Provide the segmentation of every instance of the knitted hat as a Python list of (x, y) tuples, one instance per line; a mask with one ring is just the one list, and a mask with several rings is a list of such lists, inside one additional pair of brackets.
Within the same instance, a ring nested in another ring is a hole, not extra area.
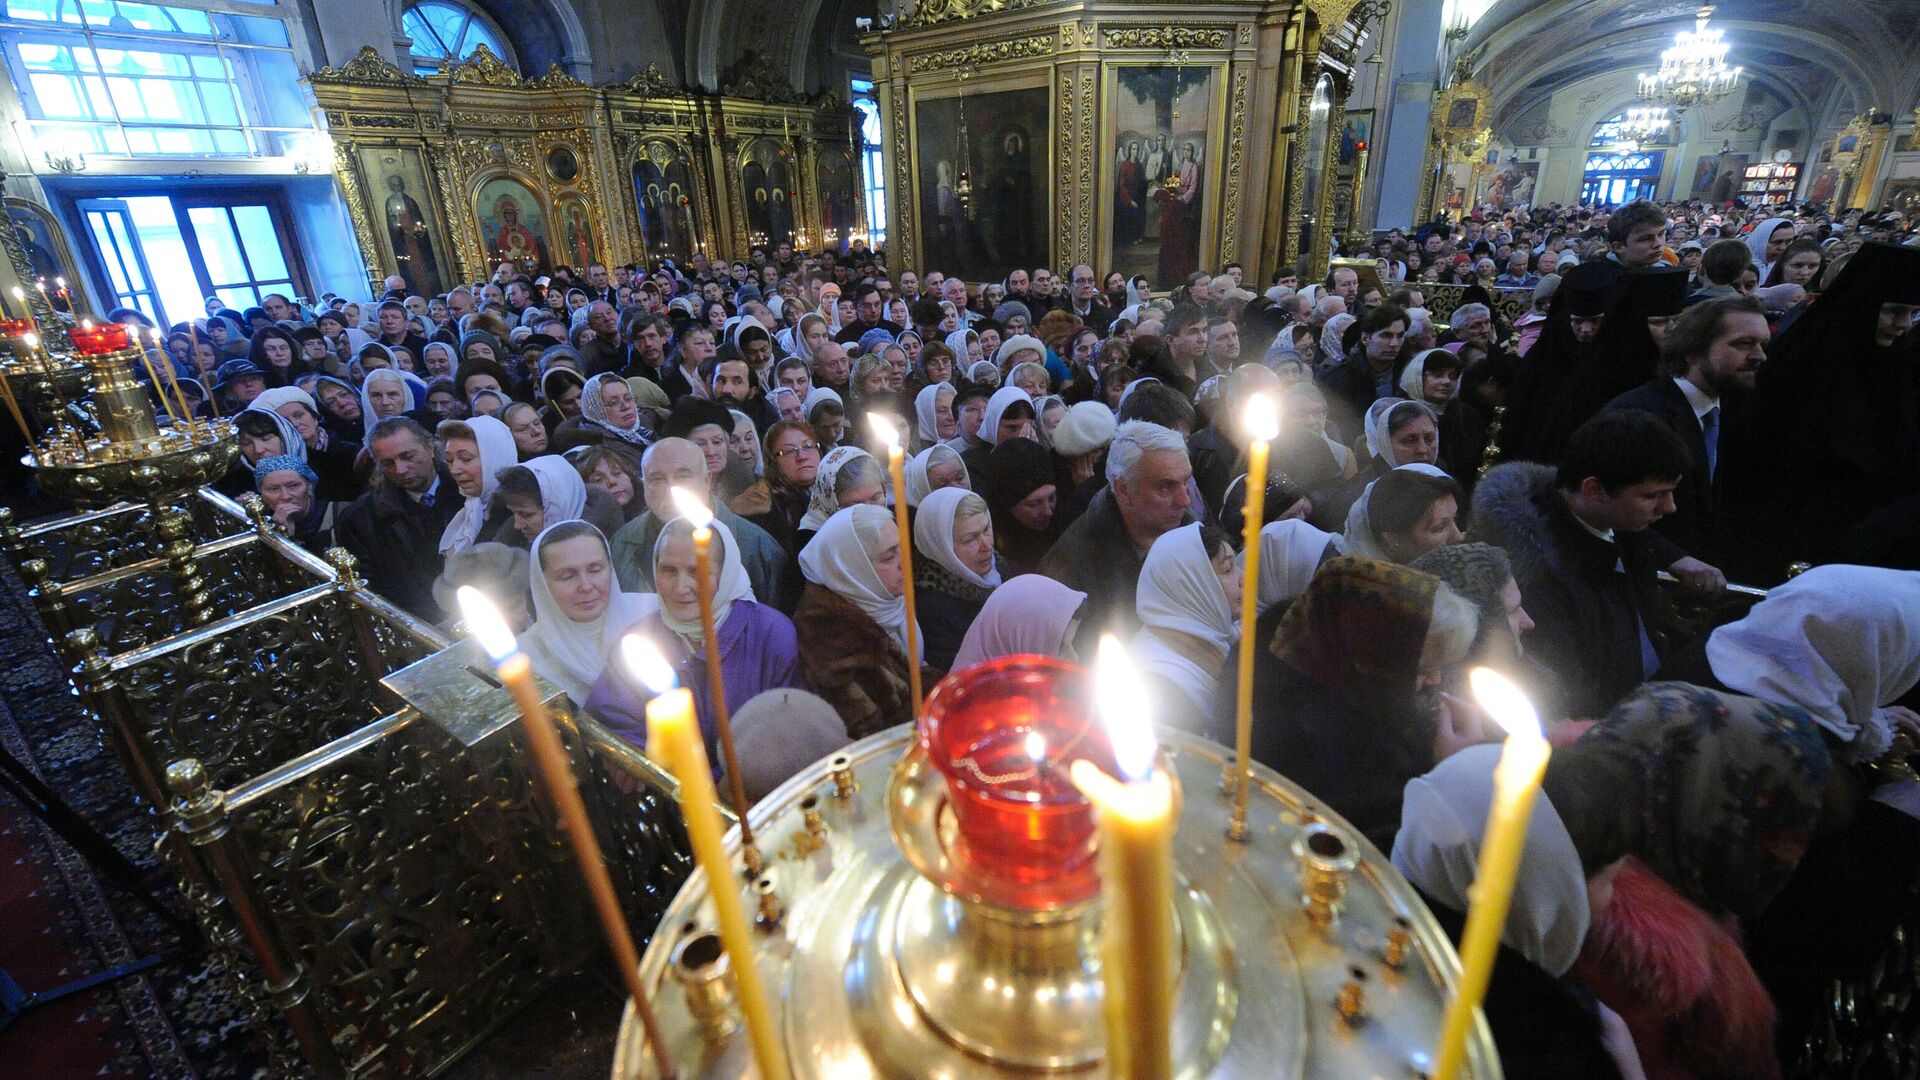
[(1005, 339), (992, 359), (1003, 366), (1020, 350), (1032, 350), (1039, 353), (1039, 362), (1044, 362), (1047, 352), (1046, 347), (1040, 339), (1028, 334), (1017, 334)]
[(858, 347), (861, 353), (868, 353), (875, 352), (894, 342), (894, 335), (882, 328), (877, 327), (867, 331), (861, 335), (858, 341)]
[(216, 370), (214, 390), (218, 392), (237, 379), (252, 377), (264, 379), (264, 372), (249, 359), (233, 359), (220, 364)]
[(997, 305), (992, 314), (993, 319), (997, 322), (1005, 324), (1012, 318), (1017, 317), (1024, 318), (1031, 324), (1032, 318), (1030, 309), (1023, 302), (1010, 300)]
[(1503, 549), (1484, 543), (1465, 543), (1446, 546), (1424, 554), (1412, 563), (1413, 568), (1438, 577), (1489, 615), (1504, 612), (1501, 590), (1513, 576), (1510, 562)]
[(1089, 400), (1071, 406), (1051, 436), (1052, 448), (1063, 457), (1076, 457), (1096, 450), (1110, 443), (1114, 436), (1117, 424), (1113, 413), (1103, 402)]

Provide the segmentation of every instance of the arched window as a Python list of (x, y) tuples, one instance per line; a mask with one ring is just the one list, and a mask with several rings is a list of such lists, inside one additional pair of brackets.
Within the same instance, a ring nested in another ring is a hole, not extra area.
[(1644, 151), (1628, 153), (1590, 153), (1585, 163), (1581, 201), (1584, 205), (1620, 205), (1639, 199), (1652, 199), (1660, 177), (1665, 151)]
[(406, 8), (402, 18), (403, 31), (411, 38), (410, 52), (416, 74), (432, 76), (452, 64), (467, 58), (482, 44), (510, 66), (519, 67), (501, 27), (477, 7), (462, 0), (417, 0)]

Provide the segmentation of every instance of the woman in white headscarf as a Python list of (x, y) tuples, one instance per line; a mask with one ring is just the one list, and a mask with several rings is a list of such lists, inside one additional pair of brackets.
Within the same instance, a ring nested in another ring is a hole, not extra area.
[[(1484, 1008), (1506, 1076), (1563, 1078), (1644, 1077), (1638, 1055), (1621, 1019), (1568, 981), (1596, 913), (1592, 906), (1610, 896), (1611, 867), (1601, 870), (1590, 885), (1572, 835), (1544, 793), (1534, 803), (1515, 885)], [(1444, 929), (1457, 941), (1463, 928), (1494, 793), (1493, 777), (1501, 752), (1499, 745), (1478, 745), (1457, 752), (1406, 785), (1400, 827), (1393, 844), (1391, 861), (1423, 895)]]
[(1462, 541), (1458, 521), (1465, 499), (1462, 488), (1438, 467), (1418, 462), (1395, 468), (1369, 484), (1350, 510), (1342, 542), (1344, 554), (1407, 564), (1431, 551)]
[(917, 508), (934, 492), (947, 488), (972, 489), (971, 476), (959, 451), (944, 443), (938, 443), (912, 456), (905, 467), (906, 495), (909, 507)]
[(978, 495), (961, 487), (944, 487), (929, 494), (921, 503), (913, 525), (915, 578), (918, 622), (925, 635), (924, 650), (928, 665), (949, 670), (967, 632), (993, 591), (1002, 584), (1005, 566), (995, 553), (992, 518), (987, 503)]
[(539, 532), (532, 545), (529, 581), (536, 622), (519, 637), (519, 648), (526, 653), (535, 672), (561, 688), (576, 703), (585, 703), (615, 653), (620, 635), (659, 606), (652, 594), (623, 593), (619, 590), (607, 540), (595, 527), (581, 520), (560, 521)]
[(982, 342), (977, 331), (964, 326), (949, 333), (944, 340), (956, 359), (956, 366), (969, 369), (972, 364), (988, 359), (984, 354)]
[(1074, 661), (1079, 659), (1074, 645), (1087, 595), (1041, 574), (1027, 574), (1008, 578), (999, 588), (995, 589), (967, 632), (954, 661), (953, 671), (960, 671), (993, 659), (1016, 654), (1036, 654)]
[[(449, 473), (466, 501), (443, 532), (438, 549), (443, 556), (466, 551), (482, 540), (493, 512), (492, 497), (499, 485), (498, 474), (517, 463), (517, 451), (511, 429), (503, 422), (490, 416), (478, 416), (465, 420), (444, 420), (436, 430)], [(504, 505), (498, 517), (505, 518)], [(500, 526), (495, 521), (492, 532)]]
[(1136, 613), (1141, 626), (1131, 642), (1131, 652), (1157, 697), (1158, 715), (1166, 721), (1189, 730), (1206, 730), (1213, 715), (1216, 686), (1237, 633), (1237, 614), (1241, 603), (1242, 572), (1224, 532), (1196, 523), (1170, 531), (1155, 540), (1142, 565), (1136, 597)]
[(956, 394), (956, 388), (947, 381), (924, 386), (916, 395), (914, 403), (916, 422), (914, 441), (917, 448), (923, 449), (934, 444), (947, 441), (957, 435), (957, 421), (953, 414), (952, 404)]
[(987, 471), (987, 458), (995, 446), (1012, 438), (1029, 438), (1038, 443), (1037, 420), (1032, 397), (1022, 388), (1008, 385), (996, 390), (988, 400), (977, 435), (980, 444), (964, 450), (962, 456), (971, 475), (984, 476)]
[(835, 447), (821, 457), (811, 491), (808, 509), (798, 526), (799, 534), (809, 534), (821, 530), (829, 519), (845, 507), (858, 504), (885, 505), (885, 476), (877, 461), (864, 450), (854, 447)]
[(606, 535), (613, 535), (624, 523), (624, 516), (615, 495), (600, 486), (589, 487), (570, 463), (559, 455), (545, 455), (499, 471), (493, 501), (507, 509), (509, 517), (490, 539), (518, 547), (539, 535), (545, 529), (565, 520), (584, 519)]
[(1437, 412), (1426, 402), (1396, 398), (1381, 398), (1369, 405), (1364, 424), (1366, 441), (1376, 468), (1382, 471), (1417, 462), (1438, 465), (1439, 420)]
[[(1260, 533), (1260, 558), (1256, 604), (1257, 618), (1265, 620), (1269, 612), (1284, 612), (1287, 605), (1304, 593), (1314, 574), (1329, 555), (1329, 550), (1338, 555), (1335, 536), (1298, 519), (1288, 519), (1265, 524)], [(1271, 633), (1264, 633), (1259, 640), (1271, 640)], [(1244, 571), (1245, 556), (1243, 552), (1241, 562)]]
[(1906, 732), (1920, 744), (1920, 723), (1911, 711), (1893, 704), (1920, 683), (1920, 572), (1847, 565), (1814, 567), (1773, 589), (1740, 620), (1718, 627), (1708, 639), (1706, 654), (1714, 676), (1727, 688), (1771, 703), (1801, 707), (1824, 729), (1839, 759), (1858, 764), (1872, 763), (1886, 753), (1896, 735)]
[[(1340, 542), (1343, 554), (1395, 562), (1408, 562), (1426, 552), (1421, 551), (1407, 558), (1397, 558), (1396, 553), (1389, 550), (1381, 535), (1382, 529), (1375, 524), (1371, 503), (1383, 478), (1371, 480), (1349, 510)], [(1404, 471), (1419, 473), (1439, 483), (1453, 484), (1457, 493), (1458, 487), (1447, 474), (1436, 466), (1420, 462), (1415, 462), (1392, 469), (1388, 473)], [(1459, 497), (1456, 493), (1454, 512), (1458, 513)]]
[[(1774, 235), (1782, 228), (1787, 228), (1789, 235), (1785, 240), (1791, 241), (1792, 223), (1783, 217), (1776, 217), (1760, 222), (1745, 238), (1761, 282), (1766, 281), (1780, 250), (1784, 249), (1784, 242), (1776, 246), (1773, 242)], [(1774, 259), (1769, 258), (1770, 247), (1776, 251)]]
[[(911, 696), (903, 569), (898, 535), (892, 515), (878, 506), (861, 504), (836, 512), (800, 553), (799, 562), (806, 584), (793, 616), (806, 685), (835, 707), (855, 739), (913, 720), (916, 710)], [(930, 672), (923, 687), (937, 680), (938, 672)]]
[[(792, 623), (784, 615), (756, 600), (736, 539), (726, 524), (717, 520), (710, 525), (719, 540), (712, 548), (714, 556), (712, 605), (723, 690), (727, 703), (740, 704), (765, 690), (799, 685), (797, 644)], [(696, 555), (692, 524), (678, 517), (662, 527), (652, 551), (652, 580), (657, 590), (658, 607), (629, 628), (651, 642), (674, 669), (678, 684), (691, 692), (710, 751), (717, 728), (708, 674), (709, 659), (701, 623)], [(653, 694), (620, 665), (609, 665), (587, 702), (587, 708), (621, 736), (638, 746), (645, 746), (645, 705)]]
[(392, 368), (382, 368), (368, 373), (360, 389), (364, 434), (370, 439), (372, 430), (381, 420), (410, 413), (424, 407), (427, 395), (426, 385), (415, 375)]

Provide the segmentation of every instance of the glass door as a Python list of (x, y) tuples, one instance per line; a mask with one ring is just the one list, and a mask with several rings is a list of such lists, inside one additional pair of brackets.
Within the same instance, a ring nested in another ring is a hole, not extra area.
[(76, 200), (76, 208), (84, 219), (93, 262), (103, 273), (117, 304), (139, 310), (163, 327), (201, 315), (208, 296), (238, 310), (258, 306), (266, 295), (279, 292), (293, 300), (304, 292), (305, 281), (284, 203), (275, 191), (214, 189), (175, 194), (143, 194), (120, 198)]

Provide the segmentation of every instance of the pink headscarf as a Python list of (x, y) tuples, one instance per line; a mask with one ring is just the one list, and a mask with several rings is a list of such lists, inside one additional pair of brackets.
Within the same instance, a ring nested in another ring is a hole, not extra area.
[(1026, 653), (1060, 657), (1069, 627), (1087, 599), (1087, 595), (1042, 575), (1030, 574), (1011, 578), (994, 590), (970, 627), (956, 655), (952, 670), (956, 672), (997, 657)]

